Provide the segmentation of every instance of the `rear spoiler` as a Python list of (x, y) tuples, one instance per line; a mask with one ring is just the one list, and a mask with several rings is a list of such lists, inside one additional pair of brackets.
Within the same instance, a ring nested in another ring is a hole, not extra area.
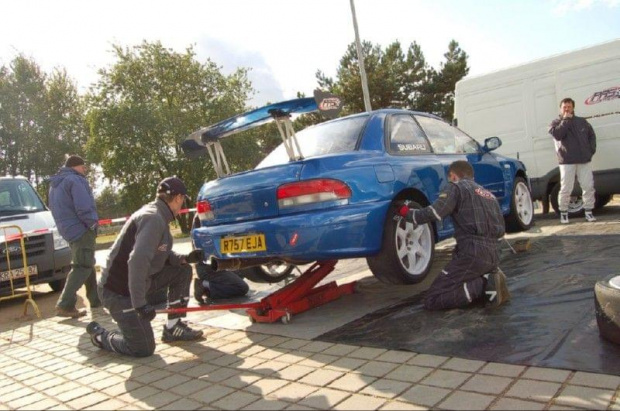
[(321, 112), (326, 118), (335, 118), (340, 112), (342, 108), (342, 100), (337, 96), (318, 90), (314, 90), (314, 98), (301, 98), (268, 105), (227, 119), (210, 126), (202, 128), (192, 133), (180, 146), (188, 158), (196, 158), (209, 153), (218, 177), (231, 174), (219, 140), (223, 138), (275, 121), (277, 125), (291, 161), (303, 158), (292, 126), (291, 115), (299, 115), (317, 111)]

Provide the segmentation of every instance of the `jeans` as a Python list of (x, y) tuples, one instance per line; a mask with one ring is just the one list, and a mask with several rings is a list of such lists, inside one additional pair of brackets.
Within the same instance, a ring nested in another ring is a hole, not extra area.
[(97, 294), (97, 284), (95, 268), (95, 252), (96, 232), (92, 230), (87, 230), (81, 237), (74, 241), (69, 243), (72, 256), (72, 268), (67, 277), (64, 288), (56, 305), (57, 307), (70, 310), (75, 308), (77, 300), (77, 291), (84, 285), (86, 289), (86, 295), (91, 307), (97, 307), (101, 305), (100, 299)]
[(196, 265), (196, 270), (198, 278), (202, 281), (209, 281), (209, 286), (210, 298), (215, 299), (224, 299), (244, 296), (249, 292), (249, 287), (242, 277), (235, 271), (223, 271), (217, 272), (213, 270), (205, 264), (200, 263)]
[[(118, 331), (105, 331), (102, 335), (102, 344), (104, 349), (124, 355), (135, 357), (147, 357), (153, 354), (155, 347), (155, 340), (153, 330), (150, 322), (139, 317), (132, 306), (130, 297), (117, 294), (100, 285), (98, 290), (103, 303), (119, 327)], [(153, 276), (150, 289), (147, 294), (147, 298), (163, 289), (168, 289), (168, 299), (170, 307), (186, 307), (192, 275), (191, 265), (175, 266), (167, 266)], [(185, 317), (185, 314), (168, 314), (169, 319)]]

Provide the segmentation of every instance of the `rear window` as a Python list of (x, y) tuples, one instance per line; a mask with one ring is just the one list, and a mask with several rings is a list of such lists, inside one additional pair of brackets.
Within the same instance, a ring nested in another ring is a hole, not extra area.
[[(359, 137), (366, 121), (368, 116), (360, 116), (358, 117), (350, 118), (322, 123), (305, 129), (296, 133), (303, 157), (308, 158), (331, 154), (354, 151)], [(289, 162), (289, 158), (283, 144), (280, 144), (277, 148), (266, 157), (256, 168), (262, 168), (282, 164)]]
[(38, 195), (31, 185), (27, 181), (16, 179), (2, 179), (0, 182), (0, 216), (3, 216), (34, 212), (45, 211), (45, 207)]

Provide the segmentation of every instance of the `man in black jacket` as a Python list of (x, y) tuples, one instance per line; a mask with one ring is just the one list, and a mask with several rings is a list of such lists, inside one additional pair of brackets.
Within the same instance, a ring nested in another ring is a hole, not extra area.
[(560, 104), (560, 117), (552, 121), (548, 131), (555, 141), (557, 155), (561, 176), (561, 188), (558, 196), (561, 224), (568, 224), (568, 206), (571, 193), (572, 193), (576, 175), (583, 192), (582, 196), (584, 203), (585, 217), (588, 222), (597, 221), (592, 213), (595, 202), (595, 194), (591, 160), (596, 151), (596, 137), (593, 129), (586, 119), (574, 115), (575, 102), (570, 98), (564, 98)]
[[(188, 255), (180, 255), (172, 250), (173, 239), (168, 226), (183, 207), (187, 194), (186, 188), (182, 181), (174, 176), (161, 181), (158, 186), (156, 200), (144, 206), (132, 215), (125, 224), (112, 247), (100, 281), (98, 290), (102, 301), (119, 327), (120, 331), (107, 331), (96, 322), (92, 322), (86, 327), (94, 345), (102, 349), (134, 357), (144, 357), (152, 355), (155, 349), (155, 341), (151, 323), (156, 314), (154, 307), (148, 303), (149, 297), (156, 294), (161, 290), (167, 290), (169, 308), (183, 308), (187, 307), (192, 271), (189, 263), (198, 260), (193, 252)], [(186, 314), (168, 314), (168, 323), (163, 327), (162, 342), (185, 341), (200, 339), (204, 332), (193, 329), (180, 319)]]
[(431, 222), (440, 221), (447, 216), (451, 216), (455, 227), (455, 238), (457, 243), (451, 260), (434, 281), (424, 297), (424, 307), (429, 310), (460, 308), (481, 300), (493, 306), (498, 306), (510, 299), (510, 294), (506, 285), (505, 275), (499, 268), (498, 240), (505, 234), (505, 223), (499, 204), (494, 195), (474, 181), (474, 172), (472, 166), (466, 161), (455, 161), (449, 166), (448, 176), (450, 183), (440, 194), (438, 199), (431, 205), (422, 209), (410, 209), (406, 204), (399, 209), (399, 214), (408, 222), (413, 223), (414, 227)]

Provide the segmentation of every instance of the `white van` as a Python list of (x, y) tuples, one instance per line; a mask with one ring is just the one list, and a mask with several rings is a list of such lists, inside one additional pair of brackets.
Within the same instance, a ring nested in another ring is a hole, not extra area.
[(0, 230), (0, 297), (12, 293), (9, 277), (9, 263), (15, 289), (25, 285), (21, 243), (17, 235), (19, 231), (8, 226), (18, 226), (24, 235), (24, 243), (31, 284), (48, 283), (53, 291), (60, 291), (64, 286), (66, 277), (71, 268), (71, 251), (68, 244), (59, 234), (51, 212), (45, 205), (36, 191), (25, 177), (0, 177), (0, 227), (7, 227)]
[[(496, 152), (518, 158), (525, 163), (532, 185), (532, 198), (543, 202), (543, 212), (549, 211), (549, 201), (557, 213), (557, 194), (559, 190), (559, 170), (553, 139), (548, 133), (548, 128), (552, 120), (559, 115), (559, 103), (564, 98), (569, 97), (576, 101), (575, 114), (587, 118), (594, 129), (597, 137), (597, 151), (593, 159), (597, 209), (609, 202), (613, 195), (620, 193), (620, 85), (620, 39), (599, 45), (535, 61), (484, 75), (463, 79), (456, 84), (455, 97), (455, 120), (461, 129), (480, 141), (491, 136), (499, 136), (503, 144)], [(582, 210), (581, 189), (576, 185), (571, 201), (569, 213), (577, 213)]]

